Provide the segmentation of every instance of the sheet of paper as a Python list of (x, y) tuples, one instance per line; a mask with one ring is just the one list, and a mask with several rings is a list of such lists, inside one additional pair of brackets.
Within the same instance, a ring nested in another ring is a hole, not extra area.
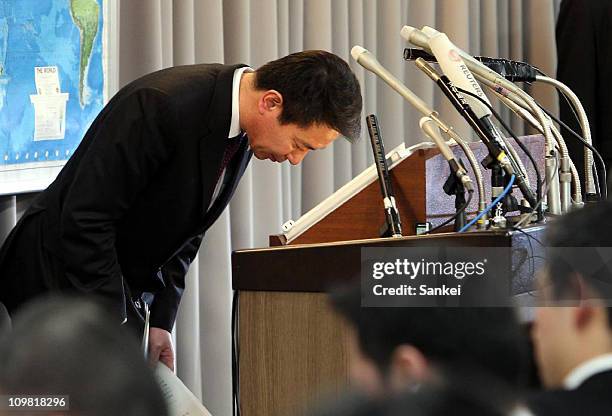
[(45, 67), (35, 67), (35, 81), (37, 93), (39, 95), (45, 95), (58, 94), (60, 93), (59, 74), (57, 66), (49, 66)]
[(211, 416), (210, 412), (206, 409), (193, 393), (189, 390), (175, 374), (163, 364), (157, 363), (155, 370), (155, 376), (161, 388), (165, 400), (168, 406), (170, 416)]
[(66, 105), (69, 93), (61, 93), (50, 95), (30, 95), (30, 99), (34, 107), (35, 115), (34, 140), (63, 139), (65, 135)]

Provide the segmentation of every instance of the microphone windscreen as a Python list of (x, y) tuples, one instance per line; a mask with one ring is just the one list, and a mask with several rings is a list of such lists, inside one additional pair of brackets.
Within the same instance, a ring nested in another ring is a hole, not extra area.
[(356, 61), (358, 61), (359, 56), (364, 52), (366, 52), (368, 51), (364, 48), (358, 45), (355, 45), (351, 50), (351, 54), (352, 58)]
[(410, 26), (403, 26), (400, 32), (400, 34), (405, 40), (410, 41), (412, 34), (415, 30), (419, 30), (415, 28)]
[(436, 30), (437, 29), (427, 26), (423, 26), (421, 30), (424, 33), (428, 36), (431, 37), (440, 33), (440, 32)]
[(421, 31), (416, 28), (409, 26), (404, 26), (400, 32), (401, 36), (407, 41), (417, 46), (429, 51), (429, 47), (428, 42), (429, 37)]

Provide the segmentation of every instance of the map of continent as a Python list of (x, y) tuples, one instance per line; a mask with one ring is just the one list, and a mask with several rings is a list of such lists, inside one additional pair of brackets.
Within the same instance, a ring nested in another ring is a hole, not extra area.
[[(103, 24), (103, 14), (104, 0), (0, 0), (0, 170), (24, 169), (67, 160), (77, 147), (87, 129), (104, 105)], [(35, 125), (40, 122), (41, 115), (51, 119), (57, 114), (53, 110), (44, 115), (45, 107), (33, 105), (50, 99), (37, 90), (36, 70), (40, 71), (49, 67), (59, 80), (59, 92), (66, 105), (60, 107), (62, 118), (62, 134), (46, 137), (42, 134), (35, 135)]]
[(79, 98), (81, 103), (83, 103), (83, 89), (85, 82), (86, 74), (90, 61), (95, 38), (98, 32), (100, 8), (96, 0), (71, 0), (70, 8), (73, 19), (80, 32), (80, 56), (79, 79)]

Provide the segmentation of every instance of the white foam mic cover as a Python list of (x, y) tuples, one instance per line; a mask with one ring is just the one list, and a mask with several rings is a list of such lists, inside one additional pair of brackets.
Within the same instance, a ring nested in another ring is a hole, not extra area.
[(358, 45), (355, 45), (351, 50), (351, 55), (354, 60), (358, 62), (359, 61), (359, 57), (362, 53), (367, 51), (366, 49)]

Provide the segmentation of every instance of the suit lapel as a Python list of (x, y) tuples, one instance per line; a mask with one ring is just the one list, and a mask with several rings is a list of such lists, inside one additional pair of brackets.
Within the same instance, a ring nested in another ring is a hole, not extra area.
[(247, 167), (252, 155), (252, 151), (248, 150), (248, 140), (245, 140), (238, 151), (238, 155), (242, 155), (239, 159), (237, 156), (227, 168), (226, 175), (230, 175), (225, 185), (216, 199), (206, 214), (202, 228), (202, 231), (206, 230), (221, 214), (229, 202), (235, 191), (239, 182)]
[(223, 68), (218, 74), (207, 120), (208, 130), (200, 141), (200, 171), (203, 188), (203, 195), (202, 207), (208, 207), (217, 182), (217, 174), (221, 166), (223, 157), (227, 143), (227, 137), (231, 120), (232, 102), (232, 87), (234, 71), (238, 68), (246, 65), (231, 65)]

